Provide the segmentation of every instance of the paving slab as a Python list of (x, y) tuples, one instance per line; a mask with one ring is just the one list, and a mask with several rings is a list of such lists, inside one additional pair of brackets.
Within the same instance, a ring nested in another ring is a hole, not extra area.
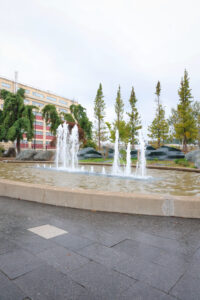
[(92, 299), (92, 295), (83, 287), (73, 281), (67, 276), (57, 270), (51, 266), (43, 266), (33, 271), (26, 274), (15, 280), (14, 281), (17, 286), (22, 290), (28, 294), (31, 299), (38, 300), (61, 300)]
[(69, 234), (65, 234), (58, 237), (53, 238), (50, 240), (57, 244), (67, 248), (68, 249), (74, 250), (78, 250), (83, 248), (94, 243), (94, 242), (86, 238), (80, 237), (73, 234), (67, 233)]
[(88, 259), (65, 248), (60, 246), (56, 246), (44, 251), (39, 253), (37, 256), (42, 260), (48, 264), (53, 266), (57, 269), (66, 274), (68, 274), (73, 270), (80, 268), (83, 265), (89, 262), (89, 259)]
[(43, 262), (41, 259), (22, 249), (0, 255), (0, 270), (4, 273), (11, 279), (15, 278), (24, 274), (40, 266)]
[(170, 292), (170, 294), (182, 300), (199, 300), (200, 298), (200, 279), (196, 278), (194, 278), (188, 275), (184, 275), (180, 280)]
[(121, 295), (121, 300), (163, 300), (174, 300), (176, 299), (172, 296), (168, 295), (167, 294), (152, 287), (142, 282), (137, 282), (137, 283), (129, 288), (124, 292)]
[(79, 269), (74, 271), (70, 273), (71, 278), (75, 281), (86, 287), (89, 290), (96, 296), (98, 296), (102, 299), (120, 299), (121, 293), (131, 286), (136, 282), (135, 280), (109, 269), (104, 266), (94, 262), (90, 262)]

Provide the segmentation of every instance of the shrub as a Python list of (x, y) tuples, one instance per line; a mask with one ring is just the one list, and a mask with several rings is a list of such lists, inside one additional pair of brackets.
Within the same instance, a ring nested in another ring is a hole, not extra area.
[(175, 159), (174, 162), (179, 165), (186, 167), (188, 167), (190, 165), (187, 159), (185, 158), (181, 159)]

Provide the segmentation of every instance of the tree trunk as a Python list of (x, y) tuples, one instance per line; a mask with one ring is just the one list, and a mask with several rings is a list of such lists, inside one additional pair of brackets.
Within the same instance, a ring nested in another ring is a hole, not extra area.
[(184, 136), (183, 141), (183, 152), (186, 153), (187, 151), (187, 140), (186, 136)]
[(99, 119), (98, 130), (98, 149), (100, 152), (100, 136), (101, 132), (100, 131), (100, 121)]
[(19, 155), (20, 151), (20, 138), (18, 136), (16, 145), (17, 149), (17, 152)]

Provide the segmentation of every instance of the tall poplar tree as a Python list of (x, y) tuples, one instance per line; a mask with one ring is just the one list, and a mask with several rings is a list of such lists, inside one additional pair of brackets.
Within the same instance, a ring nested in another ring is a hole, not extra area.
[(165, 111), (160, 101), (160, 97), (161, 89), (160, 81), (159, 80), (156, 86), (156, 91), (155, 93), (157, 97), (156, 98), (156, 115), (154, 119), (148, 129), (150, 133), (150, 134), (147, 135), (153, 139), (157, 139), (157, 146), (160, 147), (162, 141), (163, 144), (164, 142), (168, 136), (169, 128), (167, 120), (165, 118)]
[(121, 93), (120, 86), (119, 86), (117, 94), (117, 96), (115, 104), (116, 120), (116, 127), (119, 131), (120, 125), (120, 123), (123, 119), (124, 108), (124, 104), (122, 99), (121, 97)]
[(0, 141), (16, 141), (17, 152), (20, 153), (20, 141), (23, 140), (24, 134), (29, 142), (34, 136), (34, 123), (35, 117), (33, 113), (33, 109), (37, 109), (37, 107), (30, 105), (24, 105), (25, 90), (21, 88), (15, 94), (10, 92), (6, 90), (1, 90), (0, 97), (4, 100), (4, 104), (3, 109), (0, 115)]
[(129, 101), (131, 108), (131, 112), (126, 114), (128, 115), (130, 120), (129, 122), (131, 138), (131, 142), (133, 149), (136, 141), (136, 137), (138, 134), (138, 130), (142, 128), (140, 118), (136, 105), (137, 100), (133, 86), (131, 92), (131, 93)]
[(104, 121), (105, 115), (105, 105), (102, 87), (102, 84), (100, 83), (94, 102), (94, 116), (97, 122), (97, 129), (95, 132), (98, 144), (98, 149), (100, 150), (101, 145), (101, 141), (104, 140), (105, 132), (105, 125)]
[(175, 137), (180, 140), (182, 141), (183, 147), (183, 151), (187, 152), (187, 143), (192, 141), (196, 139), (197, 137), (198, 132), (197, 127), (196, 120), (195, 120), (192, 108), (192, 99), (193, 99), (189, 85), (189, 79), (187, 70), (184, 71), (184, 76), (181, 80), (180, 87), (178, 91), (179, 98), (179, 102), (177, 106), (177, 120), (175, 124), (174, 125), (175, 133)]
[(199, 148), (200, 148), (200, 103), (199, 101), (195, 101), (192, 106), (193, 112), (194, 117), (196, 121), (197, 129), (198, 133), (197, 134), (197, 140)]

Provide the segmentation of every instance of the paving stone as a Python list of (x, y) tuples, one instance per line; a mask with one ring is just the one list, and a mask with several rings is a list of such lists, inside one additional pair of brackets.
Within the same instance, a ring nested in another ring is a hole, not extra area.
[(44, 238), (48, 239), (64, 234), (68, 233), (62, 229), (59, 228), (48, 224), (40, 226), (39, 226), (27, 229), (30, 231)]
[(34, 234), (29, 232), (29, 233), (22, 234), (18, 234), (13, 237), (12, 240), (14, 243), (22, 248), (31, 252), (34, 254), (36, 254), (52, 247), (56, 245), (50, 240), (48, 240)]
[(170, 295), (176, 296), (178, 299), (185, 300), (199, 300), (200, 298), (200, 279), (196, 278), (192, 278), (192, 277), (186, 274), (181, 279), (170, 292)]
[[(93, 229), (89, 227), (83, 228), (79, 227), (79, 228), (74, 229), (74, 231), (72, 230), (73, 233), (82, 237), (88, 238), (94, 242), (96, 242), (104, 245), (108, 247), (110, 247), (118, 243), (123, 240), (124, 240), (124, 237), (112, 234), (99, 230)], [(91, 224), (90, 225), (91, 227)]]
[(120, 299), (123, 300), (146, 300), (174, 300), (174, 297), (172, 297), (160, 291), (153, 288), (146, 284), (141, 282), (137, 282), (132, 286), (122, 293)]
[(101, 299), (120, 299), (120, 294), (135, 283), (136, 281), (128, 277), (111, 270), (101, 265), (94, 262), (90, 262), (79, 269), (69, 273), (73, 280), (79, 283), (87, 288), (92, 292), (94, 296), (98, 296), (100, 300)]
[(9, 282), (10, 283), (6, 285), (2, 287), (1, 286), (0, 293), (0, 300), (21, 300), (26, 299), (26, 294), (19, 288), (13, 283)]
[(8, 277), (12, 279), (24, 274), (36, 268), (41, 265), (43, 261), (30, 253), (24, 250), (15, 250), (17, 251), (7, 253), (0, 255), (0, 270), (2, 270)]
[(113, 268), (117, 266), (119, 262), (125, 260), (129, 259), (129, 255), (128, 257), (125, 253), (120, 253), (112, 248), (107, 247), (102, 245), (97, 244), (93, 244), (77, 251), (79, 254), (106, 266), (106, 267)]
[(197, 245), (195, 246), (194, 246), (186, 241), (182, 241), (166, 238), (165, 238), (150, 234), (141, 232), (136, 232), (135, 235), (132, 236), (132, 239), (142, 243), (151, 245), (152, 246), (160, 248), (166, 251), (178, 252), (179, 253), (187, 255), (192, 255), (196, 249)]
[(132, 258), (130, 259), (125, 261), (119, 262), (118, 267), (117, 265), (116, 270), (133, 278), (137, 280), (139, 280), (143, 281), (147, 283), (153, 287), (163, 291), (167, 293), (174, 285), (177, 281), (183, 274), (182, 270), (176, 270), (176, 267), (172, 270), (169, 268), (143, 260)]
[(16, 285), (20, 287), (23, 291), (27, 293), (29, 297), (35, 300), (61, 300), (68, 299), (66, 300), (87, 299), (92, 299), (92, 297), (88, 291), (85, 288), (74, 282), (69, 277), (55, 269), (51, 266), (41, 266), (41, 267), (18, 278), (14, 281)]
[(42, 252), (38, 254), (38, 257), (44, 261), (48, 264), (53, 266), (57, 269), (66, 274), (67, 274), (71, 271), (79, 268), (90, 261), (86, 258), (81, 256), (65, 248), (60, 246), (56, 246), (48, 250)]
[(123, 241), (112, 247), (112, 248), (121, 253), (125, 253), (130, 256), (133, 257), (138, 258), (136, 257), (143, 259), (150, 260), (150, 261), (156, 258), (162, 253), (164, 252), (165, 254), (165, 251), (159, 248), (149, 245), (136, 241), (128, 239), (127, 239)]
[(0, 255), (8, 252), (12, 252), (18, 249), (20, 249), (20, 247), (13, 242), (4, 237), (1, 237), (0, 240)]
[(94, 242), (86, 238), (81, 237), (68, 233), (52, 239), (50, 240), (62, 246), (72, 250), (78, 250), (92, 244)]

